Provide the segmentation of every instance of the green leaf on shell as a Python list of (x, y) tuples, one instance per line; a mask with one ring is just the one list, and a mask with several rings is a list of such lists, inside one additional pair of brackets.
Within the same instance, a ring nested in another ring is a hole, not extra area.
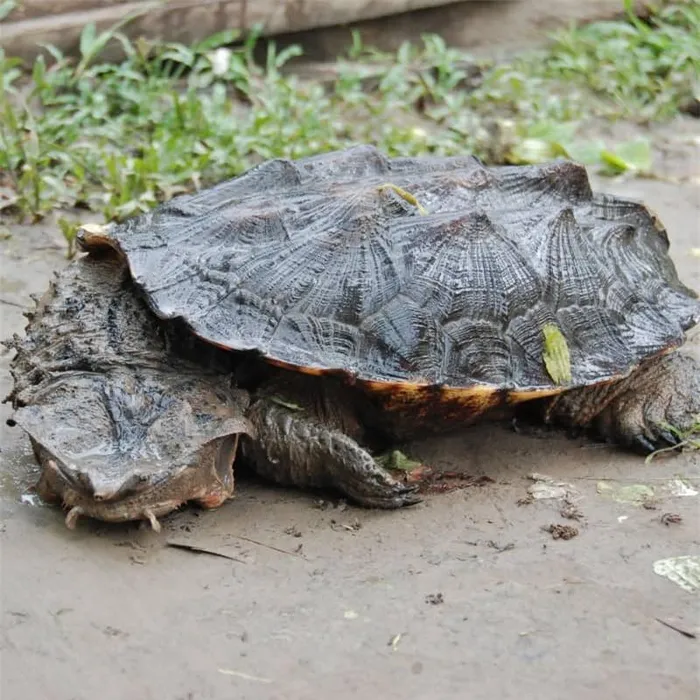
[(543, 326), (544, 345), (543, 358), (546, 370), (554, 383), (560, 385), (571, 381), (571, 365), (569, 349), (565, 338), (560, 329), (554, 323), (548, 323)]
[(428, 212), (418, 201), (415, 196), (402, 188), (392, 183), (385, 183), (387, 184), (380, 185), (378, 189), (381, 192), (388, 189), (394, 192), (403, 199), (415, 207), (421, 215), (426, 215)]

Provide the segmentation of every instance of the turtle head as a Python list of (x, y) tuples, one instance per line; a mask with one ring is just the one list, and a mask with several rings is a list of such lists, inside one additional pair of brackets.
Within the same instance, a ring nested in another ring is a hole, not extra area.
[(208, 507), (218, 506), (233, 494), (233, 466), (239, 434), (251, 432), (243, 413), (247, 404), (247, 395), (218, 385), (212, 378), (168, 372), (141, 371), (137, 373), (126, 370), (107, 374), (69, 373), (35, 394), (31, 404), (17, 409), (13, 420), (30, 435), (35, 453), (43, 467), (36, 489), (43, 500), (61, 502), (68, 510), (66, 524), (73, 529), (80, 515), (113, 522), (148, 520), (156, 531), (160, 528), (157, 518), (192, 500)]
[(215, 440), (198, 453), (192, 464), (179, 467), (163, 464), (156, 460), (139, 464), (125, 460), (118, 464), (119, 468), (109, 473), (105, 470), (106, 462), (92, 459), (84, 460), (73, 454), (70, 459), (52, 458), (39, 446), (36, 451), (41, 455), (42, 470), (36, 491), (46, 501), (61, 501), (67, 509), (66, 524), (72, 530), (81, 515), (109, 522), (124, 522), (134, 520), (148, 520), (155, 531), (160, 531), (158, 517), (166, 514), (188, 501), (195, 500), (207, 507), (216, 507), (233, 495), (233, 475), (232, 468), (237, 446), (237, 434)]

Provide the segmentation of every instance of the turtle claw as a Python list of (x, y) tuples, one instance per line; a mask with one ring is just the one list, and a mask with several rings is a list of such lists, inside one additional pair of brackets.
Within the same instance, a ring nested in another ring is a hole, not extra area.
[(681, 441), (678, 436), (668, 430), (664, 429), (660, 430), (658, 436), (660, 440), (666, 442), (668, 447), (676, 447)]
[(382, 483), (356, 485), (355, 489), (346, 487), (342, 489), (350, 499), (363, 506), (367, 507), (385, 509), (395, 509), (418, 504), (423, 500), (419, 493), (419, 486), (415, 484), (408, 484), (390, 479)]
[(643, 455), (648, 455), (660, 450), (668, 451), (676, 448), (680, 449), (682, 440), (670, 431), (665, 429), (659, 429), (654, 437), (650, 438), (643, 434), (638, 434), (633, 436), (630, 442), (632, 449)]
[(84, 509), (80, 506), (74, 506), (67, 514), (65, 520), (65, 524), (68, 529), (73, 530), (76, 528), (77, 522), (80, 516), (84, 514)]
[(160, 533), (162, 528), (159, 522), (154, 514), (151, 510), (147, 509), (143, 511), (144, 518), (148, 520), (150, 523), (152, 530), (157, 533)]
[(400, 502), (398, 504), (399, 507), (416, 505), (422, 502), (423, 500), (419, 493), (419, 489), (416, 485), (403, 490), (399, 498)]

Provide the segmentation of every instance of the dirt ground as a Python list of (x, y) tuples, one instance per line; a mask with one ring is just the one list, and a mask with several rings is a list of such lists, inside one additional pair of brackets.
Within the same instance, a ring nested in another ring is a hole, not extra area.
[[(409, 445), (409, 452), (436, 466), (490, 477), (494, 481), (463, 491), (429, 497), (422, 505), (396, 512), (375, 512), (344, 505), (331, 497), (280, 489), (256, 482), (239, 482), (237, 497), (217, 511), (184, 510), (164, 520), (160, 535), (138, 526), (107, 526), (82, 520), (74, 533), (65, 529), (60, 510), (38, 504), (29, 489), (36, 472), (25, 436), (3, 424), (10, 411), (3, 405), (1, 418), (2, 602), (1, 700), (107, 700), (129, 698), (149, 700), (352, 698), (535, 698), (539, 700), (696, 699), (700, 690), (698, 595), (653, 572), (655, 560), (700, 553), (700, 457), (694, 453), (652, 462), (606, 447), (556, 434), (522, 435), (503, 425), (483, 425), (460, 434)], [(700, 152), (695, 121), (656, 131), (657, 171), (681, 180), (596, 180), (596, 187), (647, 201), (668, 226), (675, 261), (685, 282), (700, 290), (700, 261), (690, 250), (700, 246)], [(65, 264), (61, 242), (49, 221), (32, 227), (11, 227), (12, 236), (0, 243), (2, 337), (21, 331), (30, 294), (44, 291), (51, 272)], [(533, 471), (565, 484), (583, 517), (578, 521), (561, 517), (561, 499), (526, 501)], [(618, 488), (638, 484), (654, 488), (653, 509), (611, 498)], [(551, 524), (573, 525), (580, 531), (572, 540), (556, 539), (543, 529)], [(234, 559), (168, 548), (167, 542), (186, 543), (218, 552)], [(9, 389), (8, 354), (3, 355), (0, 391)]]

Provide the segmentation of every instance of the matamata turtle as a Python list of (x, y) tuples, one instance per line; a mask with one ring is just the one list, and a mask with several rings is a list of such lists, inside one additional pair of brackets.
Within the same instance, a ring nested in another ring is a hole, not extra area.
[(474, 157), (389, 158), (368, 145), (297, 160), (271, 160), (215, 187), (174, 199), (124, 223), (82, 230), (79, 241), (85, 254), (59, 274), (30, 317), (25, 339), (15, 337), (13, 420), (29, 434), (42, 470), (37, 491), (69, 508), (67, 523), (72, 526), (81, 514), (108, 521), (157, 518), (191, 500), (215, 507), (233, 494), (233, 461), (237, 451), (262, 475), (282, 484), (335, 489), (356, 503), (389, 509), (419, 501), (421, 469), (399, 473), (382, 454), (399, 440), (438, 430), (460, 430), (482, 418), (504, 415), (528, 402), (545, 423), (589, 429), (600, 437), (645, 452), (678, 444), (678, 432), (692, 427), (700, 411), (700, 364), (677, 349), (700, 318), (700, 301), (680, 280), (668, 254), (669, 240), (659, 220), (642, 204), (592, 191), (584, 167), (564, 160), (536, 166), (487, 167)]

